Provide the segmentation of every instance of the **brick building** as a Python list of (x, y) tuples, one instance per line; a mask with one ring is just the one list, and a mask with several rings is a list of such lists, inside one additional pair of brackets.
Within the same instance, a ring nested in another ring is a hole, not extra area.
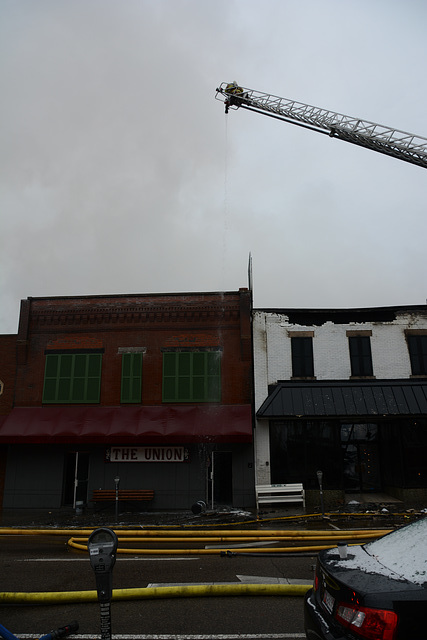
[(22, 300), (18, 336), (2, 337), (7, 349), (17, 349), (15, 401), (6, 408), (0, 427), (0, 441), (4, 472), (3, 507), (53, 508), (91, 502), (92, 490), (100, 488), (115, 489), (115, 478), (120, 478), (120, 489), (154, 489), (153, 509), (188, 509), (197, 500), (243, 508), (254, 504), (252, 429), (252, 387), (251, 292), (243, 288), (237, 292), (33, 298)]
[(331, 507), (360, 494), (384, 493), (407, 502), (421, 503), (427, 499), (427, 306), (418, 306), (344, 310), (297, 310), (275, 309), (253, 310), (253, 325), (256, 428), (255, 448), (257, 484), (304, 482), (308, 505), (318, 500), (319, 490), (317, 471), (322, 471), (325, 494)]

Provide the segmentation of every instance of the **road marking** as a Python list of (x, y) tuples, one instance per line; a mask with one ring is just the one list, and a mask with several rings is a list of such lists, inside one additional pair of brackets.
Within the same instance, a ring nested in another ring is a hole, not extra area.
[[(253, 585), (257, 584), (261, 585), (268, 584), (307, 585), (311, 586), (314, 580), (293, 579), (269, 577), (251, 576), (238, 575), (236, 576), (240, 583)], [(239, 583), (227, 581), (229, 582), (213, 582), (175, 583), (149, 583), (146, 587), (153, 588), (163, 587), (200, 586), (231, 585), (239, 584)]]
[(214, 586), (235, 585), (241, 583), (231, 582), (203, 582), (185, 583), (179, 582), (181, 583), (149, 583), (146, 588), (170, 587), (182, 587), (203, 586)]
[[(265, 633), (261, 634), (199, 634), (195, 635), (189, 634), (182, 635), (172, 634), (149, 634), (145, 635), (135, 634), (118, 634), (114, 633), (114, 640), (261, 640), (265, 639), (272, 640), (290, 640), (296, 638), (307, 638), (304, 633), (297, 633), (271, 634)], [(95, 634), (73, 634), (73, 640), (92, 640), (100, 637)], [(17, 634), (17, 637), (23, 640), (34, 640), (35, 635), (39, 637), (43, 634)]]
[(243, 583), (256, 584), (303, 584), (312, 585), (314, 580), (293, 579), (258, 576), (237, 575), (236, 577)]
[[(184, 561), (191, 561), (198, 560), (201, 558), (193, 557), (140, 557), (137, 556), (133, 557), (118, 557), (116, 558), (118, 562), (129, 561), (166, 561), (177, 561), (175, 560)], [(88, 557), (83, 558), (33, 558), (15, 559), (14, 562), (88, 562)]]

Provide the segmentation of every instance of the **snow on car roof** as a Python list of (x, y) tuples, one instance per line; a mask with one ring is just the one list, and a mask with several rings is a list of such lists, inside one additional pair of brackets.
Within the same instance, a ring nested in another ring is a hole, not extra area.
[(336, 566), (349, 569), (359, 569), (368, 573), (380, 574), (393, 579), (400, 578), (421, 585), (427, 582), (427, 517), (395, 531), (377, 540), (366, 544), (362, 547), (350, 547), (348, 559), (336, 561)]
[(420, 520), (398, 530), (364, 546), (365, 550), (372, 556), (382, 565), (402, 576), (406, 580), (419, 584), (427, 583), (427, 517)]

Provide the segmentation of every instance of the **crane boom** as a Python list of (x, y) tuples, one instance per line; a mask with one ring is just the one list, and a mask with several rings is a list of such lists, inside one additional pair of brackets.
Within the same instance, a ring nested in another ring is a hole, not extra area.
[(216, 99), (224, 101), (226, 114), (232, 108), (242, 108), (259, 113), (310, 129), (396, 158), (422, 167), (427, 168), (427, 138), (358, 118), (345, 115), (270, 94), (264, 93), (238, 85), (236, 82), (229, 83), (223, 82), (216, 90)]

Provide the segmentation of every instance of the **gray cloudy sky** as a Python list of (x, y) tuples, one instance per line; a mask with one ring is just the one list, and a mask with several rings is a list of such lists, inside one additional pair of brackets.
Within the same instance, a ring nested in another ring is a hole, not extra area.
[(29, 296), (236, 290), (247, 285), (248, 253), (253, 257), (254, 301), (256, 307), (351, 307), (422, 304), (426, 301), (427, 172), (421, 168), (244, 110), (224, 114), (223, 105), (214, 99), (216, 87), (223, 81), (236, 80), (244, 86), (388, 125), (427, 137), (426, 109), (427, 3), (421, 0), (105, 0), (0, 0), (0, 81), (2, 89), (0, 128), (0, 333), (16, 333), (20, 300)]

